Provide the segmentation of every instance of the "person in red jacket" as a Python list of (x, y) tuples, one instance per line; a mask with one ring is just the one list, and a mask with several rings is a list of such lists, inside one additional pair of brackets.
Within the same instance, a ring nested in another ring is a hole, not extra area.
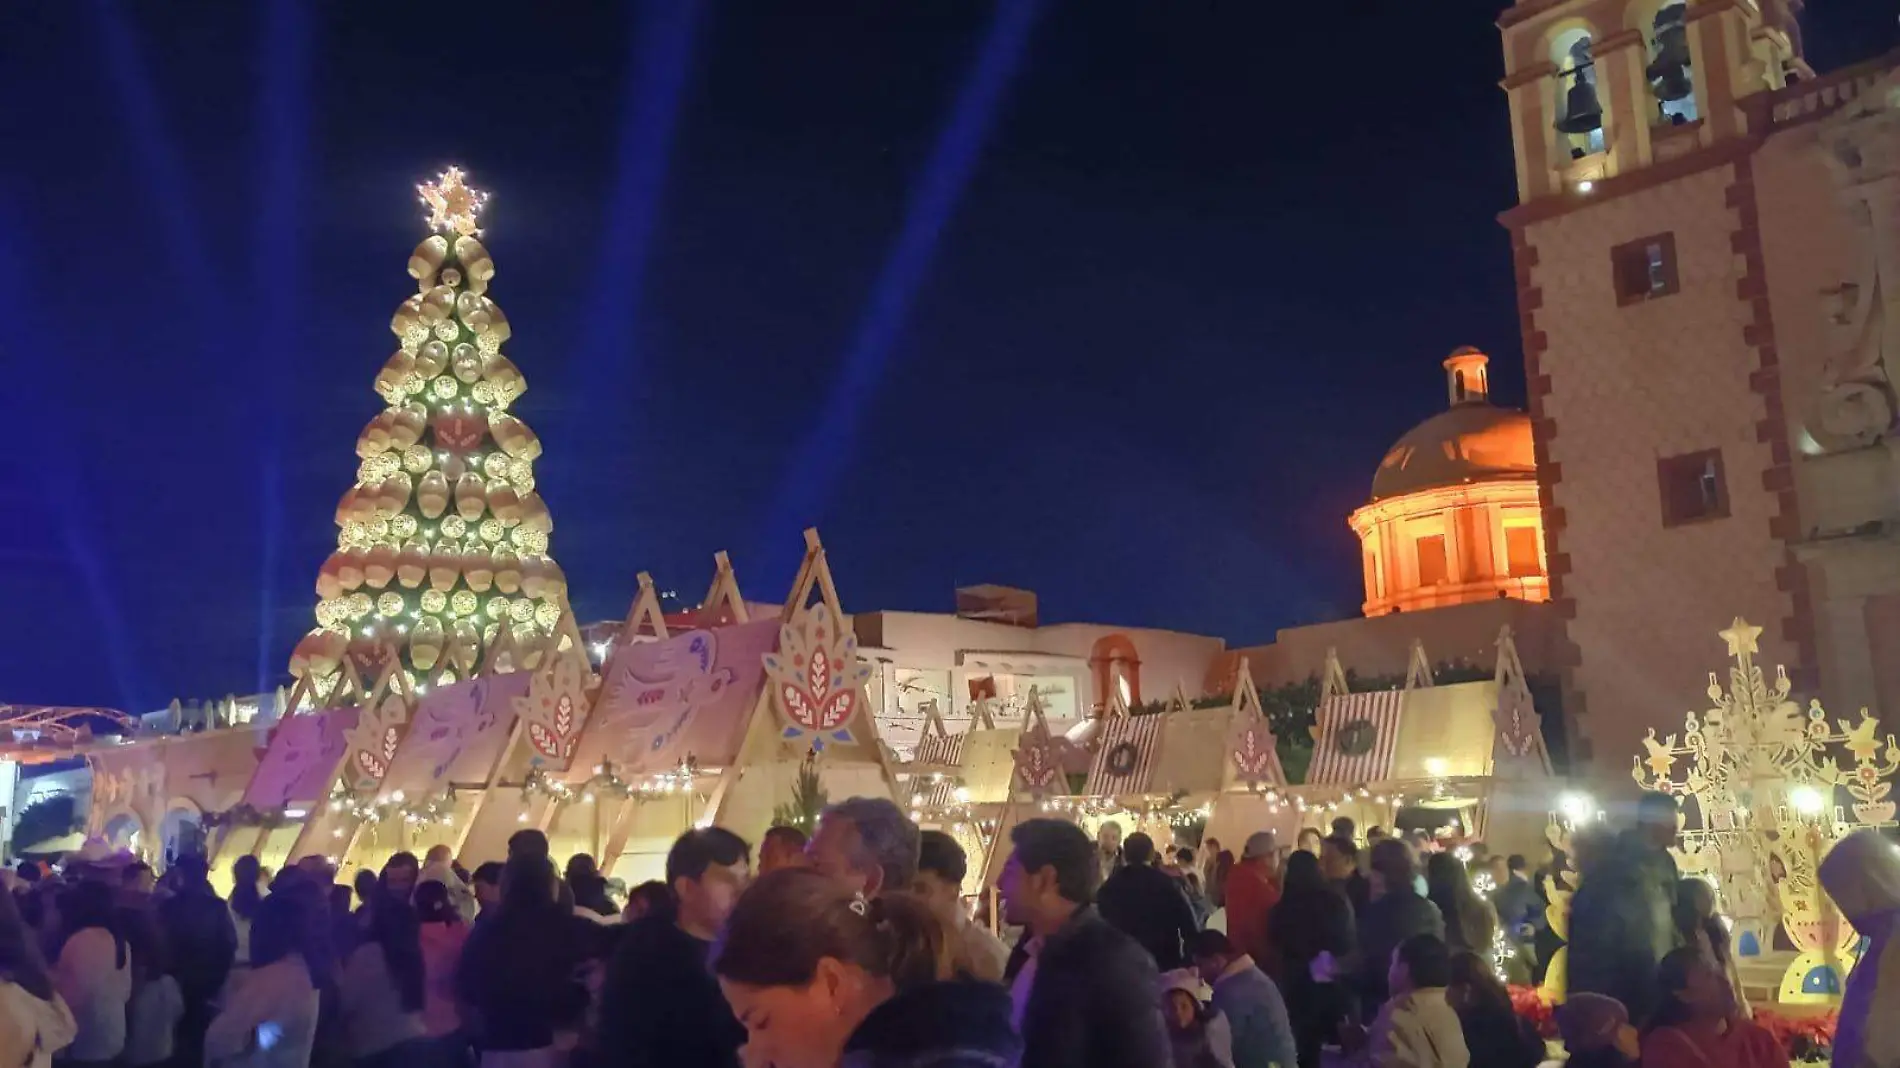
[(1272, 831), (1260, 831), (1250, 836), (1246, 841), (1241, 859), (1230, 871), (1225, 884), (1225, 904), (1229, 939), (1240, 951), (1252, 956), (1256, 963), (1270, 975), (1277, 974), (1278, 961), (1268, 933), (1268, 915), (1281, 896), (1280, 882), (1275, 868), (1276, 840)]

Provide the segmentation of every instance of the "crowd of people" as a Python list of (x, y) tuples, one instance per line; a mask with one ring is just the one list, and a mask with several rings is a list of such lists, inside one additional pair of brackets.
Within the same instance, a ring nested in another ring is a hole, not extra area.
[[(1339, 1062), (1381, 1068), (1532, 1068), (1545, 1059), (1545, 1044), (1514, 1010), (1498, 971), (1497, 945), (1516, 947), (1508, 966), (1538, 969), (1542, 897), (1523, 857), (1488, 858), (1476, 888), (1458, 854), (1372, 828), (1363, 851), (1350, 820), (1301, 834), (1288, 851), (1268, 831), (1249, 836), (1237, 859), (1215, 840), (1162, 852), (1147, 834), (1088, 836), (1072, 822), (1035, 818), (1012, 827), (997, 889), (1009, 945), (964, 905), (968, 859), (951, 835), (920, 828), (887, 799), (853, 798), (827, 808), (812, 834), (775, 826), (754, 846), (718, 826), (683, 833), (665, 856), (664, 879), (634, 887), (618, 905), (592, 857), (577, 855), (557, 872), (545, 835), (528, 829), (510, 839), (507, 858), (465, 872), (441, 846), (421, 860), (404, 852), (345, 886), (324, 858), (307, 857), (267, 878), (253, 857), (238, 858), (228, 899), (214, 893), (203, 858), (179, 857), (160, 879), (125, 856), (77, 856), (55, 877), (24, 864), (0, 902), (0, 1066), (484, 1068), (1304, 1068)], [(1708, 896), (1678, 880), (1665, 848), (1675, 817), (1667, 798), (1649, 798), (1623, 836), (1584, 835), (1575, 859), (1585, 874), (1571, 918), (1571, 996), (1559, 1019), (1577, 1068), (1782, 1067), (1787, 1056), (1744, 1012), (1725, 931)], [(1900, 860), (1886, 898), (1900, 892)]]

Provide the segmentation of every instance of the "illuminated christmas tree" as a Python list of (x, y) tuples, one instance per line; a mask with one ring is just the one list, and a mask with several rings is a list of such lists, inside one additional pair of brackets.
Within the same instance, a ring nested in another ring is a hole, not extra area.
[(524, 378), (500, 348), (511, 337), (507, 319), (486, 293), (495, 270), (476, 223), (488, 196), (466, 185), (461, 170), (453, 168), (419, 189), (431, 231), (408, 260), (419, 291), (399, 305), (390, 326), (401, 342), (374, 382), (387, 407), (359, 435), (356, 481), (337, 506), (338, 546), (317, 577), (317, 626), (299, 643), (292, 657), (292, 674), (311, 677), (319, 697), (329, 692), (345, 655), (370, 685), (393, 649), (414, 682), (448, 682), (471, 674), (506, 626), (518, 643), (540, 642), (558, 623), (566, 580), (547, 554), (552, 518), (536, 490), (532, 463), (541, 453), (539, 438), (507, 409), (526, 389)]

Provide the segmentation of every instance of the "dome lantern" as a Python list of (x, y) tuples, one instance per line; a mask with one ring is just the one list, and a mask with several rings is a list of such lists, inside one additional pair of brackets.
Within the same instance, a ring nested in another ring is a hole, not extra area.
[(1474, 347), (1461, 346), (1442, 362), (1447, 376), (1449, 403), (1454, 407), (1464, 404), (1489, 404), (1488, 373), (1488, 356)]

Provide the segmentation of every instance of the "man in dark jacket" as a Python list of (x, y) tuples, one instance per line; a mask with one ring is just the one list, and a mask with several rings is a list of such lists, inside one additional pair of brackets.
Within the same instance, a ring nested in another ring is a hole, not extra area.
[(1371, 902), (1358, 915), (1358, 941), (1360, 952), (1355, 985), (1368, 1014), (1387, 1000), (1389, 993), (1387, 976), (1394, 950), (1408, 939), (1425, 933), (1443, 939), (1445, 927), (1439, 908), (1416, 891), (1417, 863), (1411, 847), (1400, 838), (1385, 838), (1372, 847), (1370, 858)]
[(1023, 1039), (1022, 1068), (1162, 1068), (1172, 1063), (1172, 1049), (1160, 1009), (1158, 973), (1149, 955), (1134, 940), (1100, 918), (1089, 904), (1095, 882), (1096, 849), (1079, 827), (1058, 819), (1031, 819), (1011, 831), (1013, 850), (998, 880), (1009, 922), (1027, 928), (1006, 970), (1017, 1028)]
[(618, 1068), (737, 1068), (746, 1033), (733, 1015), (708, 965), (710, 946), (749, 878), (750, 852), (747, 843), (729, 831), (716, 827), (686, 831), (675, 843), (667, 857), (666, 876), (678, 906), (673, 915), (649, 915), (631, 924), (610, 962), (601, 993), (599, 1019), (599, 1063)]
[(1151, 836), (1138, 832), (1129, 836), (1122, 845), (1124, 865), (1108, 877), (1096, 895), (1101, 918), (1126, 933), (1151, 954), (1161, 972), (1187, 966), (1186, 948), (1200, 928), (1178, 883), (1154, 865), (1155, 849)]
[(1657, 970), (1660, 959), (1678, 944), (1672, 913), (1678, 872), (1667, 850), (1677, 835), (1677, 805), (1671, 796), (1646, 792), (1638, 805), (1638, 826), (1624, 833), (1602, 859), (1586, 857), (1570, 915), (1567, 983), (1570, 991), (1603, 994), (1623, 1002), (1632, 1021), (1644, 1021), (1658, 1004)]
[(204, 857), (190, 853), (177, 859), (168, 874), (174, 893), (158, 903), (158, 915), (171, 950), (170, 973), (177, 981), (185, 1010), (175, 1030), (174, 1049), (179, 1064), (201, 1063), (204, 1036), (212, 1017), (212, 1000), (222, 991), (236, 955), (236, 933), (231, 911), (208, 883), (208, 867)]

